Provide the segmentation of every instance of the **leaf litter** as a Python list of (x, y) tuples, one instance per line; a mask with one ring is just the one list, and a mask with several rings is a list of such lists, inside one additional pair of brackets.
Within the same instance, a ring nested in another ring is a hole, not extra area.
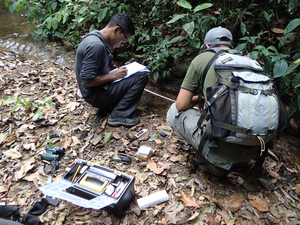
[[(13, 53), (0, 52), (1, 93), (0, 148), (1, 159), (0, 164), (0, 204), (19, 205), (21, 213), (27, 213), (34, 203), (44, 196), (37, 188), (46, 184), (48, 176), (43, 170), (50, 162), (41, 159), (40, 155), (48, 145), (64, 147), (66, 151), (55, 172), (54, 180), (61, 179), (69, 168), (80, 158), (130, 174), (136, 178), (134, 188), (136, 196), (127, 211), (122, 218), (117, 218), (102, 210), (93, 210), (79, 207), (67, 202), (61, 201), (57, 207), (49, 206), (46, 212), (39, 217), (46, 224), (108, 224), (207, 224), (297, 224), (300, 219), (299, 188), (300, 142), (296, 136), (282, 135), (275, 143), (271, 153), (264, 165), (264, 175), (270, 179), (277, 188), (274, 192), (261, 188), (253, 177), (253, 161), (249, 162), (245, 168), (234, 170), (227, 177), (220, 179), (200, 171), (195, 164), (195, 155), (188, 143), (177, 138), (172, 130), (166, 122), (165, 114), (171, 103), (166, 101), (163, 109), (156, 109), (154, 100), (149, 104), (150, 94), (143, 94), (140, 105), (134, 114), (141, 118), (141, 124), (129, 129), (124, 127), (114, 128), (107, 125), (107, 117), (101, 118), (97, 113), (97, 109), (90, 106), (77, 95), (77, 86), (74, 70), (54, 62), (38, 62), (27, 59), (17, 59)], [(169, 196), (169, 201), (156, 205), (145, 210), (139, 210), (136, 200), (160, 190), (166, 190)], [(135, 154), (141, 145), (150, 146), (155, 152), (147, 162), (139, 160)], [(129, 156), (133, 161), (128, 165), (114, 160), (119, 153)], [(148, 129), (147, 133), (133, 142), (132, 137), (143, 128)]]

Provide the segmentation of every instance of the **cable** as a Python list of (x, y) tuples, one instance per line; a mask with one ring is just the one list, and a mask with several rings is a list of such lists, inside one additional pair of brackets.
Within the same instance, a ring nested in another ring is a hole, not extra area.
[(149, 90), (145, 88), (144, 90), (150, 93), (165, 99), (171, 101), (175, 103), (176, 101), (172, 99), (166, 97), (158, 94)]
[[(162, 98), (173, 102), (176, 103), (176, 101), (172, 99), (166, 97), (158, 94), (145, 88), (144, 90), (152, 94)], [(196, 109), (200, 109), (198, 107), (195, 106), (192, 108)]]

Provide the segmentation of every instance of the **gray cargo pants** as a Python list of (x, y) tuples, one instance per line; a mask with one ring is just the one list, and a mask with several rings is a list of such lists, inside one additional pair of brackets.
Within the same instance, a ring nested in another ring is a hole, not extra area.
[[(226, 170), (229, 170), (233, 164), (244, 162), (256, 157), (258, 154), (261, 146), (244, 146), (223, 142), (225, 141), (218, 140), (218, 148), (208, 148), (208, 140), (206, 140), (200, 153), (196, 155), (199, 157), (195, 160), (199, 163), (211, 163)], [(189, 142), (197, 152), (201, 140), (206, 129), (201, 130), (197, 125), (197, 123), (201, 115), (197, 110), (191, 109), (184, 111), (178, 111), (174, 102), (171, 106), (167, 113), (167, 122), (172, 128), (175, 132), (179, 139), (183, 139)]]

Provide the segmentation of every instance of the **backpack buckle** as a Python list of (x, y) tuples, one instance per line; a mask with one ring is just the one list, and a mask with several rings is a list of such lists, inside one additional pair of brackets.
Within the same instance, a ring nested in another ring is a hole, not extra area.
[(240, 82), (238, 78), (234, 77), (232, 77), (231, 82), (234, 83), (235, 83), (235, 87), (232, 89), (237, 90), (240, 84)]
[(247, 129), (245, 134), (249, 136), (253, 135), (253, 130), (251, 129)]
[(267, 136), (272, 136), (273, 134), (273, 130), (267, 130), (266, 135)]

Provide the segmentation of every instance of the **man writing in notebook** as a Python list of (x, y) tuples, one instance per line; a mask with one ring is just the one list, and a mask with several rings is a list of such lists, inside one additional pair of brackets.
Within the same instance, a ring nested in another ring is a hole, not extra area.
[(148, 72), (139, 72), (129, 77), (118, 82), (113, 82), (120, 79), (127, 75), (127, 71), (126, 66), (118, 68), (113, 72), (108, 72), (116, 67), (113, 64), (113, 57), (109, 48), (115, 48), (122, 47), (135, 33), (133, 22), (127, 14), (123, 13), (119, 13), (112, 17), (109, 23), (100, 31), (96, 30), (84, 36), (78, 47), (76, 55), (75, 68), (77, 82), (82, 95), (86, 102), (99, 109), (100, 113), (111, 112), (108, 119), (108, 125), (113, 126), (121, 126), (130, 127), (135, 125), (140, 122), (139, 118), (132, 117), (132, 114), (136, 108), (148, 79)]

